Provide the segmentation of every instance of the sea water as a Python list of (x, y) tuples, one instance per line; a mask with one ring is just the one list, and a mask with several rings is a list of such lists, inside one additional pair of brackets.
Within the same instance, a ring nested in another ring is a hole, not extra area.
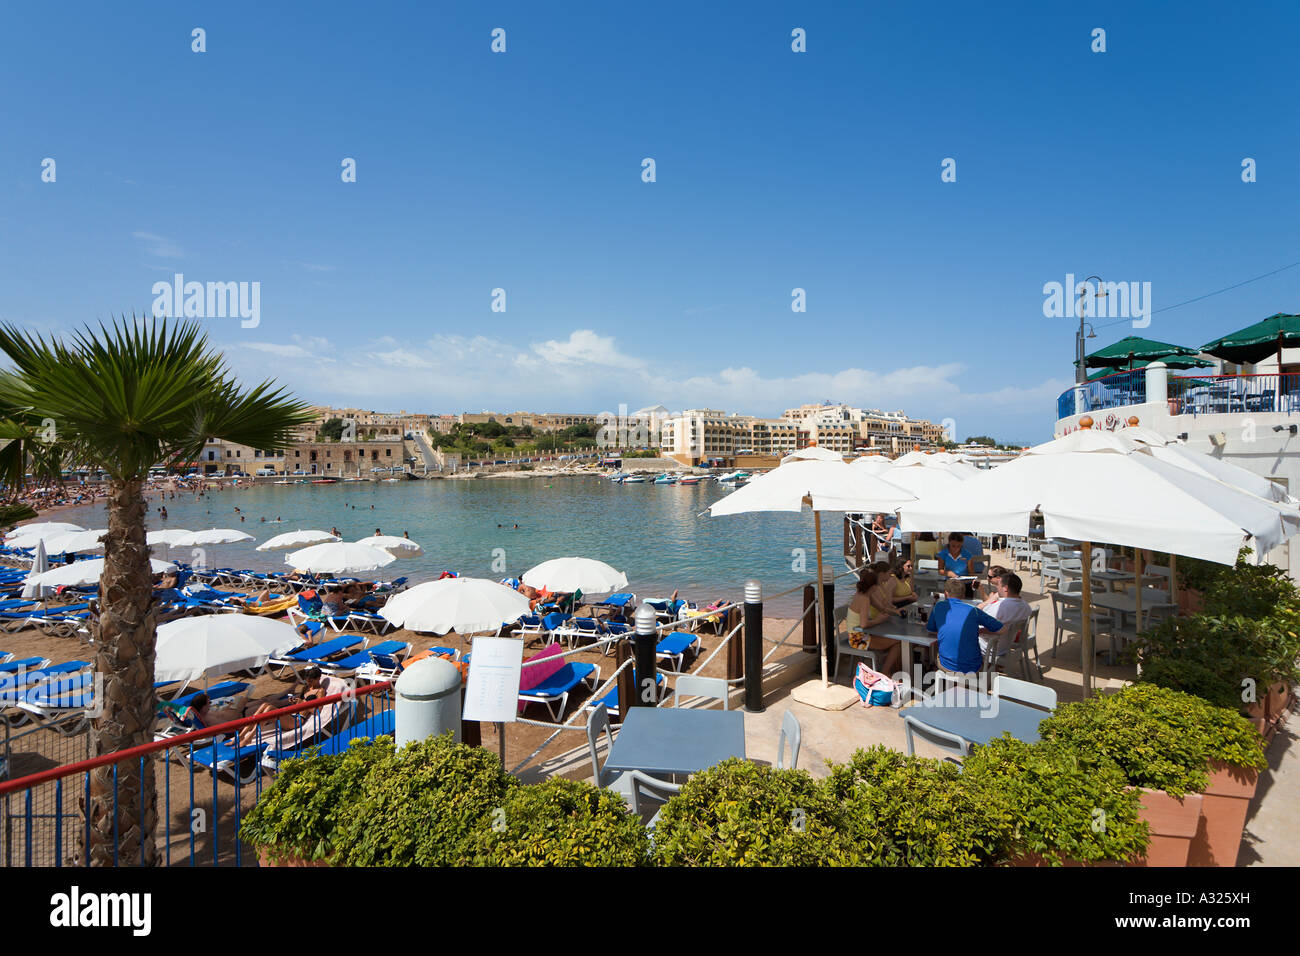
[[(741, 601), (746, 580), (761, 581), (768, 615), (791, 616), (801, 608), (801, 594), (775, 595), (816, 579), (814, 521), (810, 511), (709, 517), (702, 512), (732, 490), (708, 480), (697, 485), (616, 484), (598, 476), (548, 478), (348, 482), (331, 485), (246, 485), (197, 497), (191, 490), (163, 500), (150, 494), (148, 530), (234, 528), (255, 536), (254, 542), (208, 547), (201, 556), (188, 549), (154, 548), (155, 558), (259, 570), (287, 570), (286, 551), (258, 552), (255, 546), (288, 530), (337, 528), (346, 542), (375, 534), (408, 535), (426, 551), (422, 557), (399, 560), (370, 576), (385, 579), (406, 575), (412, 584), (437, 578), (444, 570), (496, 580), (519, 576), (530, 567), (552, 558), (570, 556), (597, 558), (627, 573), (628, 588), (642, 598), (667, 596), (677, 588), (686, 599), (703, 604), (718, 599)], [(845, 569), (840, 556), (842, 514), (822, 515), (824, 561), (837, 573)], [(106, 505), (101, 503), (64, 510), (51, 518), (94, 528), (106, 527)], [(161, 505), (169, 512), (165, 521), (157, 511)]]

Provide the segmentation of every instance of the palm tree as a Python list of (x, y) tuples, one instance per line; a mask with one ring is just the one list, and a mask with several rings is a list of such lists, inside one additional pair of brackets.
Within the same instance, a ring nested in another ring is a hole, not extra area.
[[(155, 710), (154, 678), (155, 628), (143, 488), (152, 465), (197, 459), (207, 438), (214, 437), (265, 449), (287, 446), (292, 428), (313, 420), (307, 405), (291, 400), (268, 382), (243, 391), (197, 325), (133, 319), (78, 332), (69, 343), (30, 336), (11, 326), (0, 324), (0, 347), (15, 367), (0, 376), (0, 409), (12, 409), (26, 421), (40, 421), (69, 460), (105, 471), (108, 482), (108, 532), (104, 539), (105, 566), (100, 582), (100, 613), (95, 634), (96, 670), (102, 677), (102, 714), (91, 726), (92, 757), (151, 742)], [(153, 767), (129, 759), (117, 767), (115, 787), (113, 766), (91, 772), (88, 813), (88, 846), (81, 849), (92, 865), (113, 865), (115, 832), (119, 860), (153, 865), (158, 853), (153, 835), (157, 813)]]

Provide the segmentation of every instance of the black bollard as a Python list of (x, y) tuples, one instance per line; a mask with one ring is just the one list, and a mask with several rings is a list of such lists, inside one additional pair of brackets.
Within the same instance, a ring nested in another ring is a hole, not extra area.
[(754, 579), (745, 584), (745, 601), (743, 609), (745, 710), (755, 713), (763, 712), (762, 666), (763, 650), (763, 608), (760, 583)]
[(644, 604), (639, 607), (634, 616), (636, 634), (634, 643), (635, 653), (634, 668), (638, 685), (632, 703), (638, 706), (655, 706), (657, 702), (657, 660), (656, 656), (657, 636), (655, 629), (655, 614), (653, 608)]
[(834, 617), (834, 582), (832, 577), (822, 583), (822, 598), (823, 628), (822, 633), (826, 642), (827, 673), (834, 673), (837, 651)]

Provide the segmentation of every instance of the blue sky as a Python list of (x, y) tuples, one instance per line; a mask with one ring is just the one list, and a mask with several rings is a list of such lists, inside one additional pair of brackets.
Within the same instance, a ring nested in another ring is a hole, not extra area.
[[(1043, 317), (1043, 283), (1096, 273), (1108, 280), (1150, 282), (1156, 310), (1299, 260), (1295, 71), (1289, 54), (1300, 20), (1296, 4), (1017, 3), (843, 4), (324, 4), (273, 4), (9, 5), (0, 20), (0, 319), (54, 334), (125, 312), (149, 312), (157, 280), (260, 282), (260, 325), (203, 319), (234, 368), (247, 378), (275, 377), (312, 402), (427, 411), (504, 410), (598, 411), (655, 404), (774, 414), (791, 405), (828, 399), (956, 420), (959, 437), (982, 433), (1024, 442), (1050, 438), (1056, 395), (1072, 381), (1073, 322)], [(1193, 346), (1278, 311), (1300, 311), (1300, 268), (1154, 317), (1140, 334)], [(1096, 348), (1134, 331), (1122, 322), (1099, 331)], [(357, 182), (340, 181), (342, 158), (357, 160)], [(957, 182), (940, 182), (941, 160), (956, 159)], [(1242, 158), (1256, 159), (1258, 182), (1242, 183)], [(207, 53), (191, 52), (192, 28), (205, 28)], [(807, 53), (791, 52), (793, 28), (807, 30)], [(807, 313), (790, 311), (793, 288), (806, 289)], [(506, 53), (489, 50), (494, 27), (506, 29)], [(642, 158), (655, 159), (657, 182), (641, 182)], [(490, 311), (492, 289), (506, 290), (506, 312)], [(1106, 53), (1090, 51), (1095, 27), (1106, 29)], [(41, 182), (43, 158), (56, 160), (56, 182)]]

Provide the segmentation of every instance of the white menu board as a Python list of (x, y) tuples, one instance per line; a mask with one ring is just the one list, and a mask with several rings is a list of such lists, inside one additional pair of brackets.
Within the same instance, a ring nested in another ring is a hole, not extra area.
[(480, 637), (473, 640), (463, 719), (496, 722), (515, 722), (517, 715), (523, 653), (523, 641), (516, 638)]

